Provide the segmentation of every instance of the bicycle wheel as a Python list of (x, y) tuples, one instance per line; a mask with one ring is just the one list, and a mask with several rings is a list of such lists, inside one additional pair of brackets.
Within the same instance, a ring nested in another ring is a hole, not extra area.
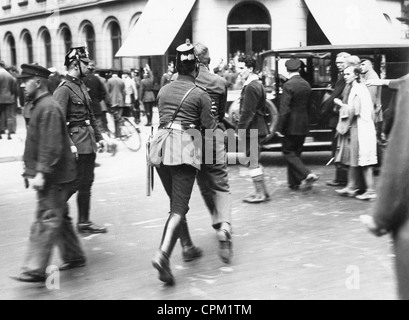
[(127, 118), (123, 118), (120, 124), (120, 126), (121, 140), (128, 149), (135, 152), (139, 150), (141, 147), (141, 142), (140, 129), (135, 125)]

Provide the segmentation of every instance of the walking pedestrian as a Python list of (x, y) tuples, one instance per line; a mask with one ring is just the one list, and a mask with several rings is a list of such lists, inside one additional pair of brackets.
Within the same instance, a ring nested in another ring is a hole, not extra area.
[(7, 137), (9, 140), (12, 139), (11, 135), (13, 132), (14, 122), (13, 113), (14, 115), (13, 109), (16, 106), (18, 94), (18, 88), (16, 79), (6, 70), (6, 66), (4, 62), (0, 60), (0, 139), (2, 139), (1, 134), (7, 130)]
[(318, 176), (305, 166), (301, 158), (302, 150), (305, 139), (309, 129), (308, 106), (311, 94), (311, 87), (307, 81), (302, 78), (299, 72), (302, 62), (298, 59), (288, 59), (285, 64), (288, 74), (288, 81), (284, 84), (280, 104), (279, 120), (277, 126), (277, 130), (282, 137), (282, 150), (287, 166), (287, 175), (288, 187), (293, 190), (299, 190), (302, 182), (304, 180), (306, 189), (310, 189), (314, 182), (318, 181)]
[(105, 150), (106, 144), (98, 128), (91, 106), (91, 99), (82, 80), (86, 75), (88, 71), (87, 67), (90, 61), (86, 47), (76, 47), (70, 49), (65, 56), (65, 65), (67, 69), (66, 80), (61, 83), (54, 93), (55, 98), (62, 108), (64, 112), (73, 148), (78, 153), (77, 168), (78, 192), (77, 196), (78, 214), (77, 228), (80, 233), (103, 233), (108, 232), (106, 228), (94, 224), (90, 219), (91, 191), (95, 176), (94, 170), (96, 157), (96, 152)]
[[(350, 196), (362, 200), (372, 200), (376, 198), (373, 174), (373, 166), (377, 164), (376, 139), (376, 132), (374, 122), (374, 110), (372, 100), (368, 89), (365, 84), (361, 83), (360, 76), (360, 68), (351, 66), (344, 69), (344, 77), (347, 85), (351, 86), (350, 92), (347, 98), (347, 104), (338, 99), (333, 100), (339, 107), (348, 108), (350, 121), (348, 121), (349, 135), (345, 138), (350, 140), (349, 145), (344, 148), (340, 148), (340, 150), (346, 149), (349, 162), (348, 184), (345, 188), (336, 190), (337, 194)], [(357, 196), (360, 170), (362, 171), (365, 184), (367, 190), (362, 194)]]
[(162, 87), (167, 84), (171, 82), (171, 79), (173, 75), (175, 70), (174, 69), (174, 65), (173, 61), (168, 63), (168, 67), (167, 72), (163, 74), (161, 80), (160, 87)]
[(22, 64), (22, 74), (18, 77), (22, 79), (25, 93), (32, 102), (32, 108), (23, 158), (25, 166), (24, 175), (27, 188), (30, 184), (37, 192), (37, 200), (36, 216), (31, 228), (27, 254), (20, 275), (15, 279), (24, 282), (44, 282), (46, 278), (46, 270), (51, 260), (53, 248), (58, 246), (63, 263), (59, 270), (65, 270), (85, 265), (86, 259), (79, 240), (74, 231), (68, 212), (68, 200), (73, 193), (73, 185), (76, 178), (76, 168), (75, 159), (70, 147), (70, 139), (67, 131), (64, 113), (47, 88), (50, 71), (38, 65)]
[[(177, 79), (160, 89), (158, 96), (159, 119), (160, 121), (159, 130), (163, 130), (169, 134), (165, 141), (162, 150), (163, 159), (157, 171), (164, 187), (170, 199), (170, 213), (164, 228), (162, 239), (158, 250), (152, 261), (153, 267), (158, 270), (160, 280), (169, 285), (174, 284), (174, 278), (170, 266), (170, 258), (175, 245), (183, 230), (182, 241), (184, 245), (188, 245), (192, 251), (191, 258), (195, 258), (201, 255), (200, 251), (194, 249), (189, 233), (185, 217), (189, 209), (189, 203), (197, 171), (200, 167), (200, 160), (198, 163), (195, 157), (199, 150), (192, 155), (190, 152), (184, 153), (186, 143), (191, 144), (191, 139), (183, 139), (186, 135), (190, 137), (186, 130), (191, 128), (202, 129), (215, 129), (217, 125), (211, 112), (211, 99), (204, 89), (194, 84), (198, 71), (197, 58), (195, 54), (193, 45), (188, 42), (177, 47), (176, 68), (179, 74)], [(166, 143), (173, 145), (166, 147)]]
[(147, 63), (144, 69), (143, 79), (141, 80), (139, 96), (140, 97), (140, 101), (143, 105), (143, 107), (147, 120), (145, 126), (151, 126), (152, 124), (153, 111), (153, 107), (155, 103), (155, 96), (153, 91), (154, 79), (153, 73)]
[[(243, 201), (249, 203), (259, 203), (269, 201), (270, 197), (265, 185), (263, 169), (259, 163), (260, 147), (262, 141), (268, 133), (267, 125), (264, 119), (264, 115), (266, 95), (264, 88), (256, 72), (256, 60), (250, 56), (246, 56), (239, 60), (237, 68), (241, 78), (245, 82), (241, 92), (240, 103), (240, 118), (237, 126), (238, 130), (245, 130), (246, 151), (246, 156), (249, 160), (247, 165), (249, 169), (249, 174), (253, 181), (255, 188), (255, 193), (246, 196)], [(251, 130), (257, 130), (257, 139), (251, 139)], [(239, 133), (239, 138), (242, 136)]]
[(210, 137), (205, 136), (203, 146), (203, 159), (201, 167), (197, 175), (197, 182), (206, 205), (210, 212), (212, 219), (212, 225), (216, 232), (217, 237), (219, 241), (219, 255), (222, 261), (226, 263), (230, 263), (232, 255), (232, 239), (231, 235), (232, 231), (231, 212), (231, 196), (227, 168), (225, 143), (226, 129), (223, 123), (226, 108), (228, 83), (224, 78), (211, 73), (209, 69), (210, 57), (208, 48), (199, 42), (194, 45), (199, 62), (199, 74), (196, 79), (196, 84), (205, 87), (212, 100), (212, 111), (218, 126)]
[(367, 217), (365, 221), (369, 230), (379, 237), (388, 233), (391, 235), (395, 257), (395, 265), (397, 282), (397, 286), (399, 299), (405, 300), (409, 300), (409, 213), (408, 209), (409, 205), (409, 182), (408, 178), (409, 172), (409, 153), (405, 151), (409, 143), (409, 110), (408, 106), (409, 96), (409, 75), (393, 80), (386, 79), (372, 80), (370, 85), (387, 85), (397, 93), (393, 102), (393, 108), (395, 113), (394, 122), (390, 132), (377, 190), (378, 197), (375, 201), (371, 216)]
[[(334, 104), (334, 99), (338, 98), (342, 100), (346, 86), (345, 80), (343, 76), (343, 72), (347, 65), (347, 58), (351, 56), (348, 52), (341, 52), (337, 54), (336, 61), (336, 65), (338, 69), (338, 77), (332, 92), (328, 98), (323, 103), (321, 109), (324, 117), (328, 118), (328, 127), (332, 129), (332, 155), (334, 159), (337, 147), (337, 133), (336, 128), (338, 123), (339, 117), (338, 109)], [(348, 168), (338, 163), (339, 164), (335, 164), (335, 176), (334, 180), (325, 183), (330, 186), (346, 186), (347, 182)]]
[(118, 76), (118, 72), (113, 72), (112, 77), (108, 79), (107, 84), (107, 88), (110, 96), (110, 100), (111, 104), (110, 111), (113, 115), (115, 124), (115, 134), (116, 138), (120, 138), (120, 134), (119, 121), (122, 115), (124, 106), (125, 105), (124, 101), (125, 91), (125, 85), (122, 79)]

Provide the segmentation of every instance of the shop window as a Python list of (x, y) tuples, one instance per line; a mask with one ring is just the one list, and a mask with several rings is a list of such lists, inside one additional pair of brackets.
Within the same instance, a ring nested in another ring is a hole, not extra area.
[(44, 30), (41, 37), (42, 40), (44, 45), (45, 59), (45, 63), (47, 68), (52, 67), (52, 52), (51, 37), (49, 32), (47, 31), (49, 30)]
[(14, 37), (10, 32), (7, 36), (7, 38), (6, 42), (9, 48), (10, 60), (10, 64), (16, 67), (17, 63), (16, 46)]
[(84, 28), (86, 43), (89, 54), (91, 60), (95, 60), (96, 58), (96, 48), (95, 50), (96, 38), (94, 28), (93, 29), (92, 25), (88, 25)]
[(64, 26), (62, 29), (61, 34), (62, 40), (64, 44), (64, 52), (68, 52), (69, 50), (72, 46), (72, 35), (70, 30), (68, 26)]
[(26, 58), (28, 63), (33, 63), (33, 43), (32, 38), (29, 32), (26, 32), (23, 37), (23, 42), (25, 43), (26, 49)]
[(111, 22), (110, 25), (111, 41), (112, 51), (112, 55), (113, 67), (116, 69), (122, 69), (122, 59), (120, 58), (115, 57), (115, 55), (118, 51), (122, 45), (121, 32), (119, 25), (115, 22)]
[(271, 19), (268, 10), (261, 4), (253, 2), (244, 2), (235, 6), (230, 13), (228, 19), (228, 48), (229, 60), (236, 58), (241, 55), (253, 55), (256, 59), (262, 51), (270, 50), (271, 45)]

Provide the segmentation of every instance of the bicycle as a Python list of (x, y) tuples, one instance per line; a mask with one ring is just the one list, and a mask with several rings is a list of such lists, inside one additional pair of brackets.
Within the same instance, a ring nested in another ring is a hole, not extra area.
[(121, 116), (118, 120), (119, 128), (119, 136), (117, 137), (115, 133), (115, 114), (108, 112), (107, 115), (108, 125), (108, 129), (105, 133), (112, 139), (117, 139), (121, 141), (130, 151), (136, 152), (140, 149), (142, 145), (141, 140), (141, 132), (139, 128), (135, 123), (130, 117)]

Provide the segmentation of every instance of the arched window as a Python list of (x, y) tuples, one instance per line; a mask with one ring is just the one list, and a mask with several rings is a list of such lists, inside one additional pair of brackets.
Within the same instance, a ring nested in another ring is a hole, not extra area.
[(41, 40), (43, 41), (45, 57), (45, 64), (46, 68), (52, 67), (52, 54), (51, 37), (49, 31), (45, 29), (42, 33), (41, 36)]
[(23, 62), (32, 63), (34, 62), (33, 55), (33, 43), (32, 38), (29, 32), (27, 31), (26, 31), (23, 36), (23, 43), (25, 44), (26, 48), (26, 53), (25, 57), (26, 61)]
[(261, 52), (270, 49), (271, 45), (271, 18), (267, 9), (261, 4), (253, 2), (242, 2), (233, 8), (228, 17), (228, 38), (229, 56), (234, 57), (238, 52), (250, 55), (257, 55)]
[(18, 65), (17, 64), (17, 61), (16, 48), (14, 36), (10, 33), (5, 37), (7, 37), (6, 42), (9, 48), (9, 54), (10, 64), (14, 66)]
[(110, 23), (109, 27), (111, 38), (112, 55), (113, 63), (113, 67), (117, 69), (122, 69), (122, 59), (120, 58), (115, 57), (115, 55), (120, 48), (122, 43), (121, 35), (121, 31), (119, 26), (117, 22), (114, 21)]
[(93, 26), (91, 25), (86, 25), (84, 29), (85, 39), (87, 47), (91, 61), (96, 59), (96, 50), (95, 46), (96, 42), (95, 32)]
[(62, 40), (64, 44), (64, 50), (65, 53), (69, 51), (69, 50), (72, 46), (72, 34), (68, 26), (64, 26), (62, 29), (61, 34)]

